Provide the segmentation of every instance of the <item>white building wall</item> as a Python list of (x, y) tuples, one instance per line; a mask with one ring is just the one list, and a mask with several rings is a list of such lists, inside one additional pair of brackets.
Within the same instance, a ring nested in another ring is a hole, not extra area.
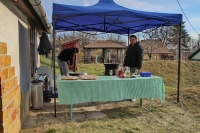
[(28, 24), (27, 26), (28, 21), (25, 15), (9, 0), (1, 0), (0, 3), (0, 41), (3, 42), (7, 43), (7, 51), (8, 55), (11, 55), (11, 65), (14, 66), (15, 66), (15, 70), (16, 74), (19, 78), (20, 80), (20, 73), (19, 54), (19, 41), (20, 43), (19, 36), (19, 23), (21, 23), (27, 30), (28, 28)]

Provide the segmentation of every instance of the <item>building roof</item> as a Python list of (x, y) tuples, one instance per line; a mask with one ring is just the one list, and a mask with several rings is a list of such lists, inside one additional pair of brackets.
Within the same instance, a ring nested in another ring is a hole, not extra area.
[(147, 50), (148, 48), (148, 50), (152, 50), (152, 53), (155, 54), (172, 54), (172, 53), (161, 41), (157, 40), (141, 40), (140, 43), (144, 50), (144, 53), (148, 53)]
[(68, 45), (73, 43), (77, 43), (80, 39), (77, 39), (75, 40), (69, 41), (58, 45), (61, 45), (59, 46)]
[(31, 25), (35, 26), (36, 29), (40, 31), (45, 31), (43, 32), (51, 33), (51, 28), (47, 18), (46, 14), (44, 10), (41, 2), (40, 1), (30, 0), (11, 0), (15, 5), (16, 6), (21, 10), (28, 19)]
[(111, 49), (126, 49), (127, 47), (127, 46), (119, 44), (109, 40), (99, 40), (97, 41), (96, 41), (85, 46), (84, 45), (84, 49), (100, 49), (104, 48)]
[(196, 60), (200, 61), (200, 48), (198, 49), (194, 52), (187, 58), (190, 60)]

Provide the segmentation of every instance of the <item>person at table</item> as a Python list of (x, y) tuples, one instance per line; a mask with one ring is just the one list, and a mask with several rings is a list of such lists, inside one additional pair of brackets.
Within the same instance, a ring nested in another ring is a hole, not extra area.
[(60, 74), (63, 75), (67, 75), (68, 73), (68, 66), (73, 65), (73, 57), (75, 52), (78, 52), (78, 48), (67, 48), (63, 50), (59, 53), (58, 58), (58, 63), (60, 70)]
[(143, 58), (143, 50), (140, 44), (137, 40), (137, 37), (135, 35), (131, 35), (129, 38), (130, 40), (130, 44), (127, 49), (126, 54), (124, 61), (123, 67), (124, 65), (124, 69), (125, 71), (125, 67), (130, 67), (130, 69), (131, 73), (135, 73), (136, 68), (138, 71), (138, 75), (140, 72), (140, 70), (142, 66)]

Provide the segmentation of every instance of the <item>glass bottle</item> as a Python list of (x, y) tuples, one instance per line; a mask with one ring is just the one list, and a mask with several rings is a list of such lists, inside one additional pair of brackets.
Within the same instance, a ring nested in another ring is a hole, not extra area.
[(119, 77), (123, 75), (123, 72), (122, 67), (119, 67), (118, 71), (118, 75)]
[(130, 77), (130, 69), (131, 68), (127, 67), (126, 66), (125, 77)]

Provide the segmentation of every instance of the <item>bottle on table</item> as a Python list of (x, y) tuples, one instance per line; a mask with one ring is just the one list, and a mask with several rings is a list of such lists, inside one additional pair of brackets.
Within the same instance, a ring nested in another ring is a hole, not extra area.
[(118, 77), (123, 76), (123, 72), (122, 67), (119, 67), (118, 72), (117, 76), (118, 74)]
[(139, 75), (138, 71), (140, 70), (136, 69), (135, 70), (135, 75)]
[(125, 73), (125, 77), (130, 77), (131, 76), (130, 69), (129, 67), (126, 67)]

